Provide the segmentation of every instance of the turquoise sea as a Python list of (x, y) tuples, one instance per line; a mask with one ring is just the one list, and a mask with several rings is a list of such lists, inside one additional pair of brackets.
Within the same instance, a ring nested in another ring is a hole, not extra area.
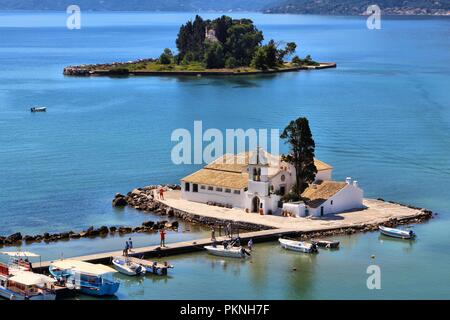
[[(138, 280), (123, 278), (118, 299), (242, 298), (303, 299), (388, 299), (448, 299), (450, 252), (450, 18), (382, 18), (382, 30), (367, 30), (364, 17), (337, 17), (292, 15), (232, 14), (236, 17), (251, 17), (268, 39), (297, 42), (299, 55), (311, 54), (317, 61), (337, 61), (337, 69), (263, 76), (228, 78), (149, 77), (145, 78), (72, 78), (61, 75), (66, 65), (120, 61), (157, 56), (166, 46), (175, 49), (174, 40), (180, 25), (196, 15), (192, 13), (82, 13), (82, 29), (67, 30), (65, 12), (0, 12), (0, 236), (19, 231), (25, 234), (82, 230), (91, 225), (139, 225), (142, 221), (162, 218), (130, 209), (116, 210), (110, 206), (115, 192), (126, 192), (138, 186), (161, 183), (175, 183), (183, 176), (197, 169), (198, 165), (173, 165), (170, 158), (172, 130), (179, 128), (193, 129), (194, 120), (203, 120), (203, 128), (283, 128), (292, 119), (301, 116), (309, 117), (319, 159), (334, 165), (334, 178), (355, 177), (364, 189), (366, 197), (380, 197), (428, 208), (439, 213), (431, 222), (413, 227), (419, 235), (414, 243), (381, 238), (377, 233), (340, 237), (342, 248), (337, 251), (323, 251), (313, 258), (282, 251), (276, 243), (258, 244), (252, 260), (243, 262), (216, 258), (200, 253), (169, 257), (175, 268), (168, 278), (147, 277)], [(23, 247), (41, 254), (47, 259), (122, 248), (124, 239), (117, 236), (91, 240), (86, 239)], [(209, 232), (203, 227), (183, 223), (180, 232), (168, 234), (168, 241), (202, 238)], [(380, 265), (382, 273), (382, 290), (368, 290), (366, 268), (372, 264)], [(158, 240), (156, 235), (132, 235), (136, 245), (155, 244)], [(42, 104), (48, 107), (47, 114), (30, 114), (29, 107)], [(220, 14), (201, 14), (213, 18)]]

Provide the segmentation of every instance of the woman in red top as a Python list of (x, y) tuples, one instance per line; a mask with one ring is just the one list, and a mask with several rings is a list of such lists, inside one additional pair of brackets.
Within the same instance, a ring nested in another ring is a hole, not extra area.
[(164, 229), (161, 229), (160, 232), (160, 245), (161, 247), (165, 247), (165, 235), (166, 233)]

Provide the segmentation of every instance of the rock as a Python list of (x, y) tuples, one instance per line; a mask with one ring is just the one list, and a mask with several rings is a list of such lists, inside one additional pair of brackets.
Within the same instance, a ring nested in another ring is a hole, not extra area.
[(153, 227), (155, 223), (154, 221), (146, 221), (142, 223), (142, 226), (147, 227)]
[(141, 195), (142, 192), (138, 189), (134, 189), (131, 193), (131, 194), (136, 195)]
[(132, 228), (130, 227), (126, 227), (123, 226), (119, 227), (118, 231), (123, 234), (124, 233), (130, 233), (132, 232)]
[(74, 233), (70, 235), (70, 238), (73, 239), (77, 239), (81, 237), (81, 234), (79, 233)]
[(68, 232), (63, 232), (65, 233), (61, 233), (59, 236), (59, 239), (66, 239), (70, 238), (70, 233)]
[(15, 233), (11, 235), (6, 238), (6, 241), (10, 243), (15, 243), (19, 241), (23, 238), (20, 232), (16, 233)]
[(35, 240), (35, 237), (34, 236), (26, 235), (23, 237), (23, 240), (26, 242), (31, 242)]
[(125, 198), (126, 197), (117, 197), (113, 199), (112, 204), (113, 207), (123, 207), (127, 205), (128, 204)]
[(45, 240), (50, 239), (50, 235), (47, 231), (45, 234), (44, 232), (43, 239)]
[(111, 233), (115, 233), (117, 231), (117, 227), (113, 226), (112, 225), (109, 229), (109, 230)]
[(109, 230), (107, 226), (103, 226), (98, 229), (98, 230), (100, 234), (105, 235), (103, 234), (108, 234), (109, 232)]
[(177, 229), (178, 229), (179, 226), (179, 222), (178, 221), (174, 221), (172, 224), (172, 228)]

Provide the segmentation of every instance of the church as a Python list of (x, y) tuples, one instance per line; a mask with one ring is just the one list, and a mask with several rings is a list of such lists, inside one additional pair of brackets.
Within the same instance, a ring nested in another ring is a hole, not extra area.
[(240, 208), (250, 213), (297, 216), (301, 217), (308, 216), (320, 216), (363, 208), (363, 190), (359, 187), (358, 182), (348, 178), (343, 182), (331, 180), (333, 167), (315, 158), (315, 165), (317, 169), (315, 180), (302, 194), (303, 201), (283, 203), (282, 198), (292, 187), (295, 183), (295, 169), (292, 165), (281, 160), (281, 156), (275, 156), (259, 147), (256, 151), (233, 154), (226, 154), (207, 165), (202, 169), (181, 179), (181, 198), (185, 200), (222, 206), (230, 208)]

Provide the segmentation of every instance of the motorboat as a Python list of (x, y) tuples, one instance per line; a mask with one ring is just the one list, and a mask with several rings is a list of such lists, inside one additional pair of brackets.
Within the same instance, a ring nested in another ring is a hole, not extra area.
[(134, 262), (126, 257), (114, 257), (112, 261), (113, 264), (118, 272), (129, 276), (144, 275), (146, 272), (146, 268), (138, 263)]
[(82, 261), (66, 259), (52, 262), (49, 267), (49, 271), (52, 276), (62, 282), (67, 288), (76, 290), (85, 294), (97, 296), (110, 296), (115, 294), (119, 290), (120, 283), (112, 279), (112, 275), (118, 271), (108, 266), (100, 264), (94, 264)]
[(56, 295), (53, 284), (57, 281), (56, 280), (47, 276), (27, 271), (16, 271), (14, 274), (10, 273), (8, 267), (2, 264), (0, 267), (0, 296), (10, 300), (56, 300)]
[(314, 243), (319, 247), (330, 249), (335, 249), (339, 248), (340, 242), (338, 241), (332, 241), (319, 239), (315, 239), (311, 242)]
[(32, 271), (32, 265), (31, 260), (34, 258), (40, 258), (40, 255), (31, 252), (23, 251), (9, 251), (7, 252), (0, 252), (0, 254), (5, 255), (9, 257), (8, 267), (9, 271), (9, 273), (13, 274), (17, 272), (24, 271)]
[(39, 112), (46, 112), (47, 108), (45, 107), (35, 106), (37, 107), (34, 107), (30, 108), (30, 110), (32, 113)]
[(317, 246), (315, 243), (311, 243), (302, 241), (298, 241), (287, 239), (279, 238), (278, 240), (282, 248), (289, 250), (306, 253), (317, 253), (318, 251)]
[(237, 243), (237, 239), (229, 243), (225, 242), (221, 245), (218, 245), (214, 243), (213, 244), (208, 246), (204, 246), (204, 247), (210, 254), (218, 256), (237, 258), (245, 258), (251, 256), (250, 252), (241, 246), (240, 245), (236, 246), (234, 245)]
[(413, 239), (416, 235), (412, 230), (406, 231), (408, 230), (403, 230), (394, 228), (390, 228), (382, 226), (379, 226), (379, 229), (382, 234), (387, 236), (404, 239)]

